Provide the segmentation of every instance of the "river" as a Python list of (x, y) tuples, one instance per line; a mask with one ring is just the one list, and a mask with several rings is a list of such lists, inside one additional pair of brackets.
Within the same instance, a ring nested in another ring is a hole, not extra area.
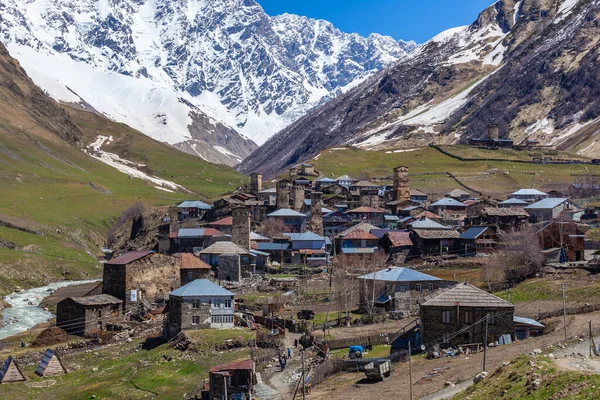
[(83, 281), (65, 281), (52, 283), (46, 286), (26, 290), (16, 293), (16, 292), (4, 297), (4, 301), (12, 306), (9, 308), (5, 308), (2, 312), (2, 317), (5, 325), (0, 328), (0, 339), (6, 338), (27, 330), (40, 323), (46, 322), (54, 317), (54, 314), (39, 307), (39, 305), (44, 298), (50, 295), (53, 291), (62, 287), (89, 283), (98, 281), (100, 280), (87, 280)]

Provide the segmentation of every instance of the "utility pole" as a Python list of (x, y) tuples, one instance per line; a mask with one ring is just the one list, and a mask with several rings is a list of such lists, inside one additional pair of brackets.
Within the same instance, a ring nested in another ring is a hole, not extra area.
[(511, 290), (510, 288), (506, 291), (508, 291), (508, 300), (506, 300), (510, 303)]
[(564, 333), (565, 343), (567, 340), (567, 334), (566, 317), (565, 298), (565, 294), (564, 281), (562, 284), (562, 290), (563, 310), (563, 317)]
[(591, 349), (595, 349), (593, 342), (592, 329), (591, 320), (592, 319), (588, 320), (589, 328), (589, 338), (590, 342), (589, 349), (589, 355), (591, 358), (593, 354), (593, 350)]
[(305, 370), (304, 355), (304, 351), (302, 351), (302, 396), (303, 400), (307, 399), (306, 398), (305, 381)]
[(227, 400), (228, 400), (227, 385), (227, 379), (225, 375), (223, 376), (224, 380), (224, 399)]
[(483, 363), (483, 371), (486, 371), (486, 360), (487, 356), (488, 338), (488, 326), (489, 318), (489, 314), (490, 313), (486, 314), (485, 327), (484, 350)]
[(412, 379), (412, 374), (411, 355), (411, 341), (409, 338), (408, 345), (408, 353), (409, 373), (409, 380), (410, 396), (410, 400), (413, 400), (413, 396)]

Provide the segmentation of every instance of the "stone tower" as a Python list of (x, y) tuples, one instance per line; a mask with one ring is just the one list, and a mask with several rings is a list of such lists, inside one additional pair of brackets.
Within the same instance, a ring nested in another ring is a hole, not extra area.
[(232, 209), (232, 242), (245, 249), (250, 249), (250, 211), (245, 207), (237, 207)]
[(497, 124), (489, 124), (488, 127), (488, 139), (491, 140), (495, 140), (499, 139), (499, 128)]
[(299, 212), (301, 209), (303, 205), (305, 198), (305, 190), (304, 186), (294, 184), (292, 188), (292, 200), (293, 208), (294, 210)]
[(250, 194), (257, 196), (260, 191), (262, 191), (262, 175), (257, 173), (252, 173), (250, 176)]
[(410, 201), (410, 183), (408, 174), (409, 168), (406, 166), (400, 166), (393, 169), (394, 175), (393, 190), (394, 200), (401, 201)]
[(323, 230), (322, 207), (322, 192), (312, 192), (310, 195), (311, 204), (310, 211), (309, 230), (318, 235), (323, 236)]
[(359, 191), (360, 205), (361, 207), (365, 207), (378, 208), (380, 204), (379, 199), (379, 193), (378, 189), (363, 189)]
[(277, 182), (276, 185), (276, 205), (277, 209), (285, 208), (289, 208), (289, 181), (284, 179)]

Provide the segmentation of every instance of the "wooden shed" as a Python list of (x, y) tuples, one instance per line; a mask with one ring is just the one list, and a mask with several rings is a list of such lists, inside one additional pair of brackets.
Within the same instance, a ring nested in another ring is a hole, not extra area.
[(35, 374), (42, 377), (62, 375), (68, 372), (66, 368), (55, 351), (51, 349), (47, 349), (42, 358), (38, 366), (35, 371)]
[(27, 380), (25, 376), (17, 364), (15, 359), (10, 355), (4, 362), (0, 370), (0, 384), (25, 381)]

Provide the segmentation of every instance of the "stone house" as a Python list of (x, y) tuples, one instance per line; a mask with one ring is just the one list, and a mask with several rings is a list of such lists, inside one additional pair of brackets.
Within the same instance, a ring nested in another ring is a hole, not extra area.
[(377, 226), (384, 226), (384, 216), (388, 211), (371, 207), (359, 207), (346, 212), (347, 215), (349, 215), (354, 223), (365, 222)]
[(210, 279), (212, 273), (211, 266), (203, 261), (198, 257), (189, 253), (179, 253), (174, 255), (174, 256), (180, 260), (180, 275), (181, 285), (184, 285), (198, 279)]
[(232, 234), (233, 218), (232, 216), (227, 216), (222, 218), (215, 221), (209, 223), (208, 226), (217, 230), (223, 233), (224, 234)]
[(225, 329), (234, 327), (234, 294), (218, 285), (206, 279), (197, 279), (169, 293), (168, 310), (168, 316), (166, 324), (166, 338), (172, 338), (182, 331), (199, 329), (214, 328)]
[(410, 232), (402, 231), (387, 231), (378, 242), (378, 246), (387, 254), (389, 254), (391, 259), (396, 262), (403, 262), (413, 245), (412, 241), (410, 237)]
[(239, 282), (243, 276), (249, 275), (252, 271), (250, 256), (249, 251), (244, 249), (231, 242), (218, 242), (200, 252), (200, 256), (203, 261), (216, 269), (216, 276), (219, 280), (223, 280), (235, 282)]
[(471, 193), (465, 191), (461, 189), (454, 189), (446, 194), (446, 198), (449, 198), (454, 199), (460, 202), (467, 200), (471, 197)]
[(322, 192), (322, 189), (331, 185), (337, 184), (337, 182), (330, 178), (324, 177), (319, 179), (314, 182), (314, 189)]
[(209, 210), (213, 207), (201, 201), (195, 201), (189, 200), (181, 203), (177, 206), (178, 218), (179, 221), (183, 221), (189, 219), (196, 219), (200, 220), (205, 218)]
[(467, 217), (475, 216), (480, 214), (483, 209), (493, 207), (497, 207), (497, 203), (493, 201), (486, 199), (474, 199), (472, 200), (467, 200), (463, 203), (467, 206), (466, 209), (466, 213)]
[(559, 218), (560, 216), (573, 210), (580, 210), (580, 214), (572, 213), (574, 215), (573, 220), (579, 220), (583, 213), (583, 209), (569, 199), (565, 198), (546, 198), (530, 205), (524, 208), (525, 211), (529, 213), (531, 222), (535, 222), (550, 221)]
[(283, 225), (291, 232), (302, 232), (306, 225), (307, 219), (307, 215), (301, 213), (291, 209), (287, 208), (281, 208), (271, 213), (267, 214), (267, 221), (271, 219), (278, 220), (282, 221)]
[(354, 178), (348, 175), (343, 175), (339, 177), (338, 177), (335, 179), (337, 183), (348, 188), (356, 182), (358, 181)]
[(352, 218), (341, 211), (336, 210), (330, 212), (323, 216), (323, 229), (324, 235), (328, 236), (332, 236), (336, 235), (349, 228), (352, 224)]
[[(420, 319), (423, 343), (428, 347), (436, 345), (449, 345), (456, 346), (466, 344), (485, 344), (485, 319), (488, 315), (488, 333), (487, 342), (492, 343), (500, 340), (503, 335), (514, 336), (514, 305), (494, 295), (466, 283), (461, 283), (445, 291), (441, 291), (422, 302), (420, 306)], [(457, 336), (456, 332), (465, 329)]]
[(415, 203), (424, 204), (428, 203), (429, 199), (429, 195), (428, 194), (417, 189), (410, 189), (410, 201)]
[(288, 237), (291, 243), (291, 247), (292, 251), (303, 250), (301, 249), (320, 250), (325, 250), (325, 237), (321, 236), (309, 231), (302, 233), (284, 233), (281, 235)]
[(346, 201), (349, 190), (347, 186), (344, 186), (337, 183), (333, 183), (326, 185), (322, 185), (320, 190), (324, 195), (328, 195), (339, 196), (339, 199), (336, 201)]
[(122, 319), (122, 306), (123, 300), (118, 299), (113, 296), (105, 294), (83, 297), (69, 297), (59, 302), (56, 307), (56, 326), (62, 329), (66, 332), (72, 335), (88, 336), (96, 334), (100, 331), (105, 330), (108, 323), (114, 322)]
[(482, 210), (478, 215), (467, 218), (464, 222), (466, 226), (487, 226), (491, 227), (496, 231), (500, 230), (505, 231), (510, 231), (515, 230), (528, 223), (529, 215), (522, 207), (510, 207), (496, 208), (490, 207)]
[(359, 301), (361, 310), (366, 310), (372, 306), (390, 311), (401, 311), (405, 312), (407, 316), (412, 315), (418, 315), (419, 311), (419, 301), (442, 288), (449, 288), (456, 284), (456, 282), (448, 281), (404, 267), (391, 267), (364, 275), (358, 277), (359, 283)]
[(429, 208), (431, 211), (440, 216), (445, 220), (462, 220), (466, 217), (467, 213), (466, 214), (467, 207), (465, 204), (455, 199), (450, 197), (446, 197), (435, 202), (430, 205)]
[(129, 311), (140, 304), (164, 301), (170, 291), (180, 286), (180, 271), (179, 262), (176, 258), (150, 251), (133, 251), (105, 262), (103, 272), (102, 293), (110, 295), (122, 300), (124, 310)]
[(251, 399), (254, 385), (256, 384), (255, 367), (254, 362), (250, 359), (224, 365), (214, 366), (209, 369), (210, 399), (224, 399), (225, 397), (233, 399)]
[[(466, 256), (473, 256), (482, 253), (490, 252), (498, 247), (499, 239), (497, 234), (490, 227), (484, 226), (474, 226), (470, 227), (460, 234), (459, 254)], [(460, 253), (461, 249), (465, 252)]]
[(195, 253), (213, 244), (218, 241), (222, 241), (227, 240), (224, 233), (214, 228), (181, 228), (171, 240), (171, 246), (170, 248), (171, 252), (176, 252)]

